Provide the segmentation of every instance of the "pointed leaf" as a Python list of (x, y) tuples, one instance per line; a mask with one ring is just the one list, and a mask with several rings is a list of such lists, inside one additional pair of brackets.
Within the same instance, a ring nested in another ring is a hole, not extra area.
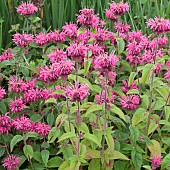
[(76, 134), (73, 132), (68, 132), (64, 134), (59, 138), (58, 142), (62, 142), (60, 141), (70, 138), (76, 137)]
[(93, 142), (99, 146), (100, 148), (101, 146), (101, 144), (97, 137), (89, 133), (85, 133), (87, 134), (84, 134), (84, 138), (89, 140)]
[(23, 137), (20, 135), (15, 135), (12, 139), (10, 143), (10, 151), (12, 152), (15, 145), (19, 142), (23, 140)]

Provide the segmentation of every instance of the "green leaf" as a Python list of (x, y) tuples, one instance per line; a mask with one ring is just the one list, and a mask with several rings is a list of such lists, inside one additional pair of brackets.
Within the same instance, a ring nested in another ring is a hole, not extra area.
[(28, 145), (25, 145), (23, 149), (25, 155), (28, 159), (32, 159), (33, 155), (33, 150), (32, 146)]
[(138, 94), (139, 96), (139, 90), (133, 89), (131, 90), (130, 90), (126, 93), (129, 94)]
[(48, 114), (47, 117), (47, 121), (48, 125), (53, 126), (54, 122), (54, 114)]
[(142, 166), (142, 167), (148, 170), (152, 170), (150, 166), (149, 165), (146, 165)]
[[(92, 59), (90, 58), (86, 59), (88, 58), (84, 58), (84, 76), (86, 76), (88, 72), (92, 62)], [(89, 52), (90, 52), (90, 51), (89, 50)], [(91, 51), (91, 53), (92, 53), (92, 52)]]
[(160, 156), (161, 154), (161, 147), (159, 142), (155, 140), (151, 140), (151, 143), (148, 143), (147, 146), (151, 153), (151, 157), (155, 155)]
[(158, 87), (153, 89), (155, 90), (163, 97), (166, 102), (168, 95), (168, 93), (169, 93), (167, 89), (164, 87), (159, 87), (161, 88)]
[(26, 135), (26, 137), (30, 138), (29, 137), (38, 139), (39, 137), (40, 139), (40, 135), (38, 133), (34, 132), (27, 132)]
[(142, 74), (142, 80), (141, 78), (142, 84), (145, 84), (147, 80), (148, 76), (149, 77), (151, 70), (153, 66), (153, 64), (146, 64), (143, 69)]
[(80, 144), (80, 155), (83, 156), (85, 155), (86, 151), (86, 145), (82, 144)]
[(42, 115), (36, 114), (33, 115), (33, 117), (32, 115), (30, 119), (35, 122), (37, 122), (41, 120), (42, 119)]
[(125, 43), (123, 39), (121, 38), (117, 38), (116, 40), (118, 48), (118, 55), (119, 55), (123, 52), (125, 47)]
[(109, 159), (112, 159), (110, 160), (115, 159), (128, 160), (130, 159), (125, 156), (125, 155), (118, 151), (114, 150), (113, 154), (112, 152)]
[(161, 163), (161, 169), (167, 169), (165, 168), (169, 169), (170, 159), (170, 153), (168, 154), (164, 157), (162, 162)]
[(70, 166), (68, 162), (66, 161), (64, 161), (60, 166), (58, 170), (70, 170), (69, 166), (70, 168)]
[(25, 156), (19, 156), (20, 160), (18, 167), (18, 168), (27, 160)]
[(5, 148), (0, 148), (0, 157), (2, 157), (3, 156), (5, 152)]
[(134, 143), (135, 142), (139, 139), (139, 131), (137, 127), (136, 126), (132, 126), (132, 125), (128, 128), (130, 129), (131, 137)]
[(143, 161), (142, 154), (139, 153), (134, 150), (133, 150), (131, 154), (132, 155), (131, 158), (132, 156), (132, 161), (135, 167), (135, 170), (141, 170), (142, 162)]
[(92, 105), (83, 116), (87, 117), (92, 113), (94, 112), (103, 110), (102, 105), (100, 105), (94, 104), (96, 105)]
[(112, 104), (110, 104), (111, 108), (110, 110), (114, 113), (116, 114), (122, 119), (126, 122), (125, 114), (123, 113), (121, 109), (119, 109), (116, 105)]
[(99, 151), (97, 150), (87, 150), (85, 154), (85, 157), (88, 159), (97, 158), (101, 158), (101, 155)]
[(52, 158), (48, 161), (48, 168), (54, 168), (59, 167), (62, 163), (63, 162), (61, 157), (57, 156)]
[(43, 162), (47, 168), (47, 165), (49, 157), (50, 152), (47, 150), (42, 150), (41, 153), (41, 155)]
[(131, 72), (129, 78), (128, 82), (128, 86), (130, 86), (132, 83), (136, 75), (136, 72)]
[(132, 118), (132, 125), (134, 126), (138, 124), (144, 120), (149, 114), (145, 109), (141, 108), (137, 109)]
[(170, 106), (165, 106), (165, 109), (166, 121), (168, 121), (170, 116)]
[(147, 95), (143, 95), (141, 96), (142, 100), (142, 101), (141, 105), (144, 107), (142, 108), (148, 109), (149, 103), (149, 99)]
[(0, 112), (4, 114), (7, 112), (5, 103), (4, 102), (0, 102), (0, 109), (1, 107)]
[(23, 137), (20, 135), (15, 135), (12, 139), (10, 143), (10, 151), (12, 152), (15, 145), (19, 142), (23, 140)]
[(96, 144), (100, 147), (101, 147), (101, 144), (97, 137), (89, 133), (85, 133), (87, 134), (84, 134), (84, 138), (89, 140), (90, 141), (94, 142)]
[(52, 98), (50, 98), (46, 100), (45, 103), (46, 104), (50, 103), (54, 104), (58, 104), (57, 103), (56, 99)]
[(101, 168), (100, 159), (92, 159), (90, 162), (88, 169), (89, 170), (101, 170)]
[(64, 134), (59, 138), (58, 142), (62, 142), (60, 141), (70, 138), (76, 137), (76, 134), (73, 132), (68, 132)]
[(106, 135), (106, 141), (109, 147), (113, 150), (114, 150), (114, 140), (112, 135), (108, 133)]
[(102, 91), (101, 87), (95, 84), (92, 85), (93, 91), (95, 91), (97, 93), (101, 93), (101, 89)]
[(156, 123), (154, 122), (156, 121), (151, 120), (150, 123), (148, 131), (148, 135), (149, 135), (155, 131), (159, 125)]
[(56, 127), (53, 127), (50, 131), (48, 135), (48, 143), (53, 143), (59, 135), (60, 133), (60, 129), (56, 129)]
[(6, 60), (4, 62), (3, 60), (0, 64), (0, 68), (2, 68), (6, 66), (14, 64), (12, 61)]
[(33, 154), (33, 158), (40, 163), (42, 163), (42, 159), (40, 151), (35, 151)]
[(81, 122), (80, 126), (79, 127), (79, 131), (83, 132), (84, 133), (89, 133), (89, 130), (87, 125), (85, 124), (87, 123)]

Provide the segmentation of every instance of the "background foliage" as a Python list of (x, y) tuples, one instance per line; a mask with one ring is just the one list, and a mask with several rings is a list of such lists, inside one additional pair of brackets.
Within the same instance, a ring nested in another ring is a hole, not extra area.
[[(52, 29), (56, 29), (60, 28), (67, 22), (71, 21), (75, 21), (76, 15), (81, 8), (86, 7), (90, 7), (95, 9), (95, 12), (99, 14), (101, 18), (105, 20), (105, 11), (108, 7), (108, 3), (112, 0), (43, 0), (44, 5), (41, 11), (41, 16), (43, 20), (42, 22), (43, 26), (47, 29), (51, 28)], [(148, 19), (156, 16), (160, 16), (166, 18), (170, 17), (170, 0), (126, 0), (130, 5), (130, 12), (123, 18), (127, 23), (131, 24), (133, 30), (138, 30), (142, 29), (143, 33), (148, 33), (148, 29), (145, 27), (145, 23)], [(0, 53), (1, 51), (1, 47), (6, 50), (10, 46), (11, 36), (9, 33), (11, 29), (13, 24), (17, 23), (20, 24), (21, 28), (24, 26), (24, 22), (20, 20), (18, 14), (17, 16), (15, 7), (19, 5), (21, 1), (19, 0), (0, 0)], [(111, 22), (106, 27), (112, 28)], [(117, 2), (120, 0), (114, 0)]]

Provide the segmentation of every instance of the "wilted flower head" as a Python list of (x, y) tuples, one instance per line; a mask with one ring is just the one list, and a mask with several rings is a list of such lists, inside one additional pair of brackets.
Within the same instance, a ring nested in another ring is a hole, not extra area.
[(0, 100), (3, 99), (5, 94), (6, 94), (5, 89), (0, 86)]
[(14, 36), (13, 41), (20, 47), (25, 47), (30, 43), (34, 41), (34, 38), (32, 34), (28, 34), (24, 33), (23, 34), (18, 33), (14, 34), (13, 38)]
[(49, 54), (48, 53), (48, 57), (52, 63), (56, 63), (57, 61), (57, 63), (63, 61), (61, 60), (66, 60), (67, 56), (65, 51), (61, 50), (59, 50), (58, 48), (56, 49)]
[(150, 29), (154, 32), (158, 33), (159, 34), (163, 33), (168, 32), (170, 31), (170, 20), (158, 17), (153, 18), (155, 19), (149, 19), (147, 23), (147, 26), (151, 28)]
[(87, 50), (86, 46), (81, 43), (77, 44), (79, 43), (74, 43), (70, 45), (67, 49), (68, 56), (70, 56), (73, 60), (77, 61), (78, 60), (83, 60), (87, 55)]
[(33, 3), (26, 2), (22, 3), (22, 4), (18, 6), (17, 11), (20, 15), (22, 15), (26, 17), (31, 16), (36, 12), (38, 11), (38, 9)]
[(154, 155), (151, 160), (152, 162), (152, 170), (154, 170), (160, 167), (162, 160), (161, 161), (162, 156), (160, 155), (161, 156)]
[(105, 54), (101, 54), (101, 55), (96, 57), (94, 60), (93, 64), (95, 69), (96, 69), (102, 72), (106, 72), (111, 71), (115, 68), (116, 64), (119, 60), (120, 59), (113, 54), (108, 55), (107, 53), (103, 53)]
[(135, 110), (139, 104), (140, 102), (140, 97), (137, 95), (129, 95), (121, 97), (119, 99), (122, 106), (122, 108), (124, 108), (128, 110)]
[(67, 86), (65, 89), (65, 95), (69, 97), (73, 102), (77, 101), (80, 102), (86, 98), (90, 95), (88, 86), (83, 84), (75, 84), (75, 86)]
[(8, 157), (4, 159), (2, 166), (5, 167), (9, 168), (7, 169), (10, 170), (16, 170), (14, 169), (18, 168), (19, 163), (21, 159), (18, 157), (13, 155), (9, 155)]
[(6, 115), (1, 115), (0, 118), (0, 134), (9, 134), (7, 133), (11, 130), (12, 124), (11, 118), (8, 116), (8, 113), (4, 114)]
[(9, 48), (3, 52), (1, 56), (0, 54), (0, 62), (4, 61), (5, 60), (9, 60), (13, 58), (14, 56), (14, 55), (11, 48)]
[(14, 113), (16, 113), (21, 112), (26, 105), (24, 104), (22, 99), (21, 98), (20, 96), (19, 98), (14, 100), (10, 100), (10, 110)]
[(94, 9), (89, 9), (85, 8), (81, 10), (80, 9), (80, 13), (77, 18), (77, 23), (84, 25), (86, 27), (90, 27), (97, 28), (98, 26), (99, 21), (99, 17), (98, 16), (94, 14)]
[(77, 35), (78, 28), (76, 24), (70, 23), (68, 24), (67, 22), (66, 25), (63, 26), (62, 29), (66, 36), (70, 38), (70, 39), (74, 39), (78, 36)]

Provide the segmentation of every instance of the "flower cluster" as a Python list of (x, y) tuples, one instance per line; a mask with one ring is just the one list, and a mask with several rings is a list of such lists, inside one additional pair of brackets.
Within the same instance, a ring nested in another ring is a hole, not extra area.
[(26, 105), (24, 104), (22, 99), (21, 98), (20, 96), (19, 98), (14, 100), (10, 100), (10, 110), (14, 113), (16, 113), (21, 112)]
[(106, 10), (106, 17), (110, 19), (112, 21), (119, 19), (119, 17), (126, 13), (128, 10), (129, 12), (129, 5), (127, 3), (123, 3), (123, 1), (118, 2), (120, 3), (116, 3), (114, 2), (110, 4), (110, 8)]
[(65, 89), (65, 95), (69, 97), (69, 99), (70, 97), (72, 101), (75, 102), (77, 101), (80, 102), (86, 98), (90, 95), (88, 86), (83, 84), (75, 84), (75, 86), (67, 86)]
[(11, 129), (12, 125), (13, 126), (11, 118), (7, 115), (9, 114), (7, 112), (5, 115), (1, 115), (0, 118), (0, 134), (8, 134)]
[(160, 156), (154, 155), (152, 158), (152, 163), (151, 161), (152, 165), (152, 170), (154, 170), (160, 167), (162, 160), (161, 161), (162, 156)]
[(14, 169), (18, 168), (18, 166), (21, 160), (20, 158), (14, 155), (9, 155), (8, 157), (4, 159), (2, 166), (4, 167), (8, 167), (8, 170), (16, 170)]
[(5, 94), (6, 94), (5, 89), (0, 86), (0, 100), (2, 100), (3, 99)]
[(13, 51), (12, 53), (12, 49), (9, 48), (3, 52), (1, 56), (0, 54), (0, 62), (4, 61), (5, 60), (9, 60), (13, 58), (14, 56)]
[(18, 6), (17, 11), (20, 15), (22, 15), (26, 17), (31, 16), (36, 12), (38, 11), (38, 8), (32, 3), (25, 2), (23, 3), (22, 4)]

